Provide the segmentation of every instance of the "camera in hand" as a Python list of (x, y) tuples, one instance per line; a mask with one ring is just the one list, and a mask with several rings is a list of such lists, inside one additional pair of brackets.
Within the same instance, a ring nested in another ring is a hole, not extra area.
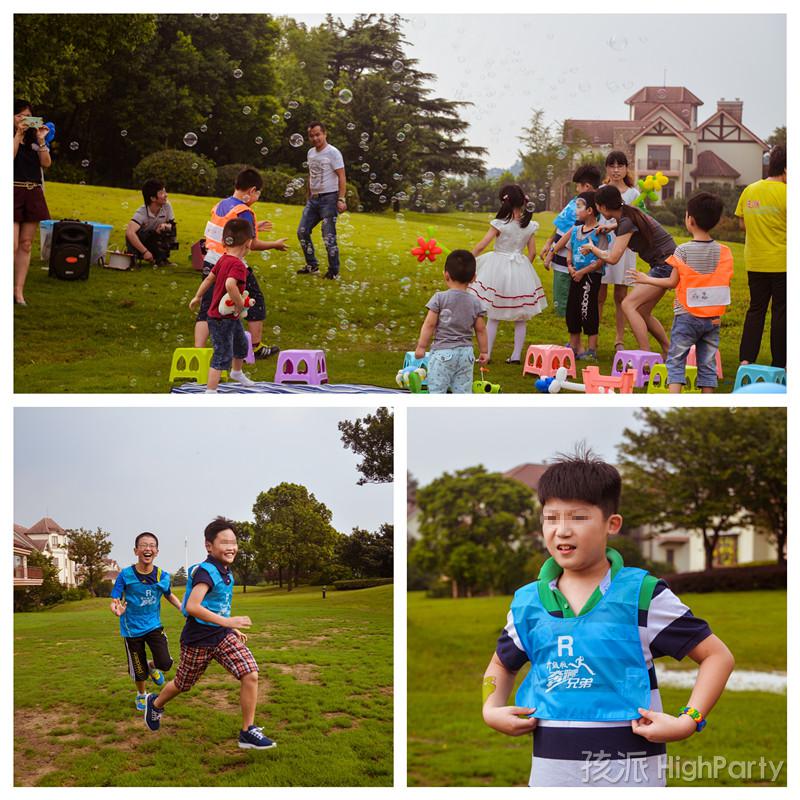
[(157, 243), (156, 247), (160, 253), (157, 254), (160, 258), (163, 252), (163, 260), (167, 260), (170, 252), (179, 248), (179, 244), (177, 241), (177, 228), (175, 220), (171, 220), (166, 223), (168, 227), (158, 233)]

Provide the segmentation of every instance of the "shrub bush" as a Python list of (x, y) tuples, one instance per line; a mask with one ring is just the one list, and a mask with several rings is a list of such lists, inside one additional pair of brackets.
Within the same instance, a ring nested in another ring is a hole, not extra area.
[(740, 228), (738, 219), (734, 216), (723, 216), (717, 226), (712, 230), (711, 235), (717, 240), (733, 242), (745, 242), (745, 232)]
[(652, 215), (662, 226), (676, 226), (678, 223), (678, 217), (671, 211), (666, 208), (655, 210)]
[(261, 199), (277, 203), (296, 205), (301, 205), (305, 203), (305, 191), (301, 185), (299, 189), (292, 186), (290, 195), (285, 195), (294, 180), (296, 186), (299, 181), (306, 179), (302, 176), (276, 169), (271, 170), (265, 170), (261, 172), (264, 183)]
[(87, 170), (81, 167), (77, 164), (62, 160), (54, 157), (51, 167), (45, 170), (45, 181), (77, 184), (86, 179)]
[(785, 565), (772, 564), (765, 566), (752, 566), (721, 568), (699, 572), (682, 573), (662, 576), (676, 594), (680, 595), (687, 592), (704, 593), (715, 591), (740, 591), (774, 589), (787, 589), (787, 569)]
[(165, 150), (148, 155), (142, 159), (133, 170), (133, 188), (139, 188), (146, 180), (153, 178), (163, 181), (169, 192), (206, 196), (216, 196), (217, 169), (213, 162), (198, 154), (175, 150)]
[(352, 590), (392, 584), (393, 578), (365, 578), (363, 579), (340, 580), (334, 582), (334, 588), (338, 590)]
[(235, 189), (235, 182), (236, 178), (241, 171), (245, 169), (259, 169), (249, 164), (237, 163), (218, 166), (215, 185), (215, 195), (220, 198), (225, 198), (231, 196)]

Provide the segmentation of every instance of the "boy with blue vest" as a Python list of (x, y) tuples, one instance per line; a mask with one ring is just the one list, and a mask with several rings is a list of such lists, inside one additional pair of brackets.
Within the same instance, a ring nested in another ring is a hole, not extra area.
[(733, 275), (734, 260), (730, 248), (714, 240), (709, 233), (720, 220), (724, 207), (721, 198), (709, 192), (699, 192), (689, 199), (685, 216), (685, 225), (693, 240), (680, 244), (666, 261), (673, 269), (668, 278), (655, 278), (633, 269), (628, 274), (637, 282), (675, 290), (674, 317), (666, 363), (669, 393), (680, 393), (686, 383), (685, 370), (690, 348), (695, 345), (697, 372), (697, 385), (703, 393), (712, 393), (717, 386), (716, 358), (719, 348), (721, 318), (731, 301), (730, 285)]
[[(539, 479), (538, 492), (542, 508), (542, 534), (551, 558), (542, 566), (538, 580), (517, 590), (504, 629), (483, 679), (483, 718), (490, 727), (512, 736), (534, 734), (530, 786), (664, 786), (666, 776), (666, 742), (682, 740), (704, 729), (707, 716), (722, 692), (735, 663), (729, 649), (670, 590), (666, 583), (637, 568), (625, 567), (617, 550), (607, 547), (608, 537), (619, 533), (623, 520), (618, 511), (622, 479), (615, 468), (587, 453), (556, 460)], [(674, 714), (662, 712), (653, 659), (668, 655), (680, 660), (688, 654), (699, 666), (696, 682), (686, 704)], [(517, 672), (530, 660), (530, 670), (517, 691), (514, 705), (507, 705)]]
[[(148, 676), (160, 687), (165, 683), (164, 673), (170, 669), (173, 663), (169, 650), (167, 638), (160, 620), (161, 598), (165, 597), (177, 610), (181, 607), (179, 599), (171, 592), (171, 576), (153, 563), (158, 551), (158, 538), (150, 532), (142, 532), (135, 539), (134, 553), (138, 562), (123, 569), (117, 577), (111, 595), (111, 611), (119, 618), (120, 632), (125, 644), (129, 673), (136, 683), (137, 693), (135, 704), (138, 710), (144, 711), (146, 699), (145, 682)], [(148, 662), (146, 648), (150, 649), (153, 659)]]
[(233, 521), (218, 516), (205, 529), (205, 545), (209, 556), (205, 561), (190, 568), (182, 608), (186, 621), (181, 637), (180, 662), (174, 679), (165, 685), (157, 697), (153, 694), (147, 694), (145, 721), (150, 730), (158, 731), (165, 704), (182, 692), (187, 691), (195, 684), (213, 659), (240, 681), (240, 698), (243, 722), (238, 739), (238, 748), (262, 750), (274, 748), (277, 744), (262, 733), (262, 728), (254, 725), (258, 686), (258, 665), (246, 644), (247, 636), (238, 628), (249, 628), (252, 623), (248, 616), (230, 617), (234, 582), (231, 567), (238, 551), (237, 532)]

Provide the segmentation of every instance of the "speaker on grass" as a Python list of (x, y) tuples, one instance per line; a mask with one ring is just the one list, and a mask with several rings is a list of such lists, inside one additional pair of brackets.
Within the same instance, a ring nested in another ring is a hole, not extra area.
[(88, 279), (90, 266), (93, 230), (92, 225), (75, 220), (62, 220), (54, 224), (53, 228), (49, 268), (49, 276), (65, 280)]

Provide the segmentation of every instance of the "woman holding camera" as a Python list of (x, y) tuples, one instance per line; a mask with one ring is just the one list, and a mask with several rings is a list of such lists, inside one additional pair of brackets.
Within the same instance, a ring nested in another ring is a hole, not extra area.
[(29, 101), (16, 99), (14, 103), (14, 303), (25, 306), (24, 287), (30, 263), (32, 243), (39, 222), (50, 218), (43, 190), (43, 169), (52, 165), (49, 148), (45, 140), (50, 130), (47, 126), (37, 124), (42, 121), (32, 116), (31, 107)]

